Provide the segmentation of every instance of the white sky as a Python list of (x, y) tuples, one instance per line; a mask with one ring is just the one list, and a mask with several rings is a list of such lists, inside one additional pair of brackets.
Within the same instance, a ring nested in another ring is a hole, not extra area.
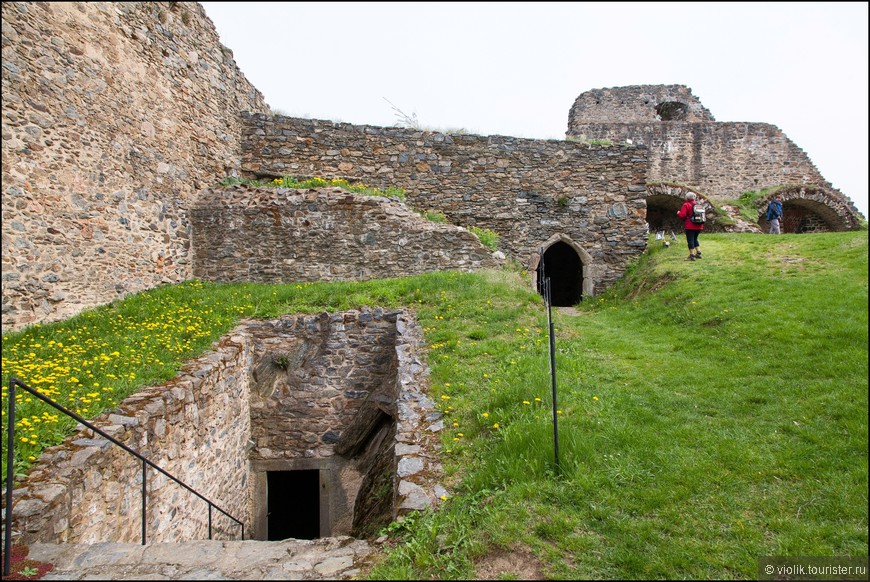
[(542, 139), (564, 139), (570, 107), (581, 93), (594, 89), (636, 85), (686, 85), (718, 121), (764, 122), (775, 125), (806, 153), (824, 177), (854, 202), (861, 213), (868, 217), (868, 2), (535, 2), (201, 2), (225, 45), (232, 50), (238, 66), (272, 109), (289, 116), (345, 122), (359, 125), (394, 126), (401, 120), (389, 101), (408, 116), (415, 115), (423, 128), (435, 130), (464, 129), (471, 133)]

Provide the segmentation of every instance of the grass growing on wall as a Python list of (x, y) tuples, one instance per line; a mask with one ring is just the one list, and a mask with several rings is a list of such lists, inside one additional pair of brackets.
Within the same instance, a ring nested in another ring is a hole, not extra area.
[[(578, 316), (555, 310), (560, 464), (555, 466), (546, 309), (524, 275), (515, 271), (449, 272), (368, 282), (271, 285), (188, 283), (158, 288), (60, 322), (3, 336), (3, 391), (11, 374), (94, 416), (137, 389), (172, 377), (183, 361), (202, 353), (242, 317), (270, 318), (288, 312), (339, 311), (363, 306), (412, 307), (425, 333), (431, 370), (430, 395), (444, 415), (442, 459), (449, 496), (438, 510), (418, 513), (385, 529), (387, 548), (365, 576), (372, 579), (469, 579), (488, 554), (524, 552), (539, 575), (549, 579), (756, 578), (759, 556), (867, 556), (868, 414), (867, 231), (808, 235), (702, 234), (703, 260), (688, 264), (681, 246), (651, 246), (609, 292), (581, 303)], [(35, 403), (21, 401), (18, 438), (28, 439), (14, 460), (21, 475), (43, 447), (57, 442), (69, 431)]]
[(344, 179), (328, 179), (317, 177), (298, 179), (291, 176), (285, 176), (271, 180), (255, 180), (243, 178), (227, 177), (220, 181), (220, 186), (231, 186), (240, 184), (258, 187), (276, 187), (298, 189), (307, 188), (338, 187), (351, 192), (369, 196), (394, 197), (403, 201), (407, 198), (404, 189), (393, 187), (389, 187), (383, 190), (361, 183), (351, 183)]

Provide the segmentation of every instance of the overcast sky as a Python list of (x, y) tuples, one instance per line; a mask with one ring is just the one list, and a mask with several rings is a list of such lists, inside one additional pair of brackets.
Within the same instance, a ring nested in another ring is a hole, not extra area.
[(236, 63), (274, 111), (291, 116), (379, 126), (397, 126), (402, 115), (415, 116), (422, 127), (434, 130), (466, 129), (469, 133), (543, 139), (564, 139), (570, 107), (581, 93), (594, 89), (646, 84), (687, 86), (718, 121), (763, 122), (775, 125), (806, 153), (824, 177), (854, 202), (861, 213), (868, 217), (868, 2), (748, 2), (744, 3), (592, 2), (397, 2), (202, 2), (224, 45), (233, 51)]

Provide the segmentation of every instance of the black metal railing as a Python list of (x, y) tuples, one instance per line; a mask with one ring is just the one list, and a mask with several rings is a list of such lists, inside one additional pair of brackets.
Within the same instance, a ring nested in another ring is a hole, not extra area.
[(149, 466), (188, 490), (208, 504), (208, 536), (212, 540), (212, 508), (216, 509), (241, 527), (241, 540), (245, 539), (244, 524), (195, 490), (148, 459), (90, 423), (77, 414), (67, 409), (14, 377), (9, 380), (7, 427), (7, 452), (6, 501), (3, 575), (8, 577), (11, 566), (11, 543), (12, 505), (14, 450), (15, 396), (16, 387), (20, 388), (74, 419), (84, 426), (107, 439), (141, 461), (142, 465), (142, 521), (141, 525), (142, 545), (146, 545), (147, 490), (146, 471)]

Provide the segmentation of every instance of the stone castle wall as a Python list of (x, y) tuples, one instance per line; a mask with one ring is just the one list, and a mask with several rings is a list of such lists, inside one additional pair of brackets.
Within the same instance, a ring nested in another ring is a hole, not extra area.
[(716, 121), (713, 116), (692, 93), (690, 88), (680, 85), (643, 85), (614, 88), (594, 89), (583, 93), (576, 99), (569, 112), (569, 135), (575, 134), (573, 123), (646, 123), (665, 120), (676, 120), (688, 122), (711, 122)]
[(572, 239), (592, 260), (585, 268), (597, 293), (623, 274), (626, 262), (646, 249), (645, 190), (647, 163), (645, 148), (622, 146), (608, 147), (554, 140), (546, 141), (497, 136), (453, 135), (398, 128), (387, 128), (255, 114), (245, 116), (241, 169), (246, 176), (263, 178), (283, 176), (337, 178), (385, 189), (389, 185), (405, 189), (409, 205), (420, 210), (442, 211), (454, 225), (491, 229), (500, 235), (499, 249), (527, 266), (545, 242), (558, 233)]
[(414, 213), (398, 200), (356, 194), (337, 188), (303, 190), (234, 186), (204, 190), (191, 209), (194, 277), (215, 281), (255, 281), (271, 283), (300, 281), (359, 280), (405, 276), (449, 269), (470, 270), (499, 267), (499, 263), (473, 233), (458, 226), (431, 222)]
[[(252, 484), (246, 448), (251, 434), (248, 373), (251, 354), (248, 342), (237, 334), (229, 334), (210, 353), (187, 364), (173, 380), (158, 386), (148, 387), (125, 399), (118, 408), (93, 419), (92, 424), (176, 477), (243, 523), (252, 523)], [(90, 429), (85, 429), (60, 444), (44, 451), (21, 486), (13, 491), (13, 530), (20, 532), (20, 543), (87, 543), (110, 542), (141, 543), (142, 462)], [(146, 472), (147, 506), (146, 536), (149, 543), (208, 538), (208, 503), (149, 466)], [(218, 511), (212, 509), (213, 539), (240, 539), (241, 527)]]
[(263, 96), (246, 80), (200, 5), (194, 2), (3, 2), (2, 133), (3, 290), (2, 323), (4, 332), (31, 324), (62, 319), (86, 309), (165, 282), (177, 282), (191, 277), (189, 205), (195, 193), (231, 172), (239, 157), (240, 111), (266, 111)]
[(661, 122), (655, 123), (572, 124), (572, 133), (578, 137), (589, 139), (605, 139), (617, 144), (629, 140), (635, 144), (648, 146), (650, 153), (650, 166), (648, 178), (650, 182), (674, 182), (691, 187), (714, 199), (736, 199), (744, 192), (785, 184), (815, 184), (830, 187), (803, 151), (799, 148), (775, 126), (763, 123), (723, 122), (699, 123)]
[[(777, 127), (766, 123), (736, 122), (716, 122), (687, 87), (678, 85), (658, 86), (645, 85), (591, 90), (580, 95), (570, 110), (567, 136), (581, 140), (607, 140), (615, 144), (628, 142), (648, 147), (649, 153), (648, 181), (678, 183), (691, 188), (714, 200), (736, 199), (745, 192), (786, 185), (811, 185), (823, 188), (834, 205), (842, 205), (849, 209), (837, 220), (850, 228), (854, 228), (861, 215), (851, 200), (825, 180), (808, 156)], [(682, 104), (687, 114), (666, 119), (658, 114), (664, 104)]]

